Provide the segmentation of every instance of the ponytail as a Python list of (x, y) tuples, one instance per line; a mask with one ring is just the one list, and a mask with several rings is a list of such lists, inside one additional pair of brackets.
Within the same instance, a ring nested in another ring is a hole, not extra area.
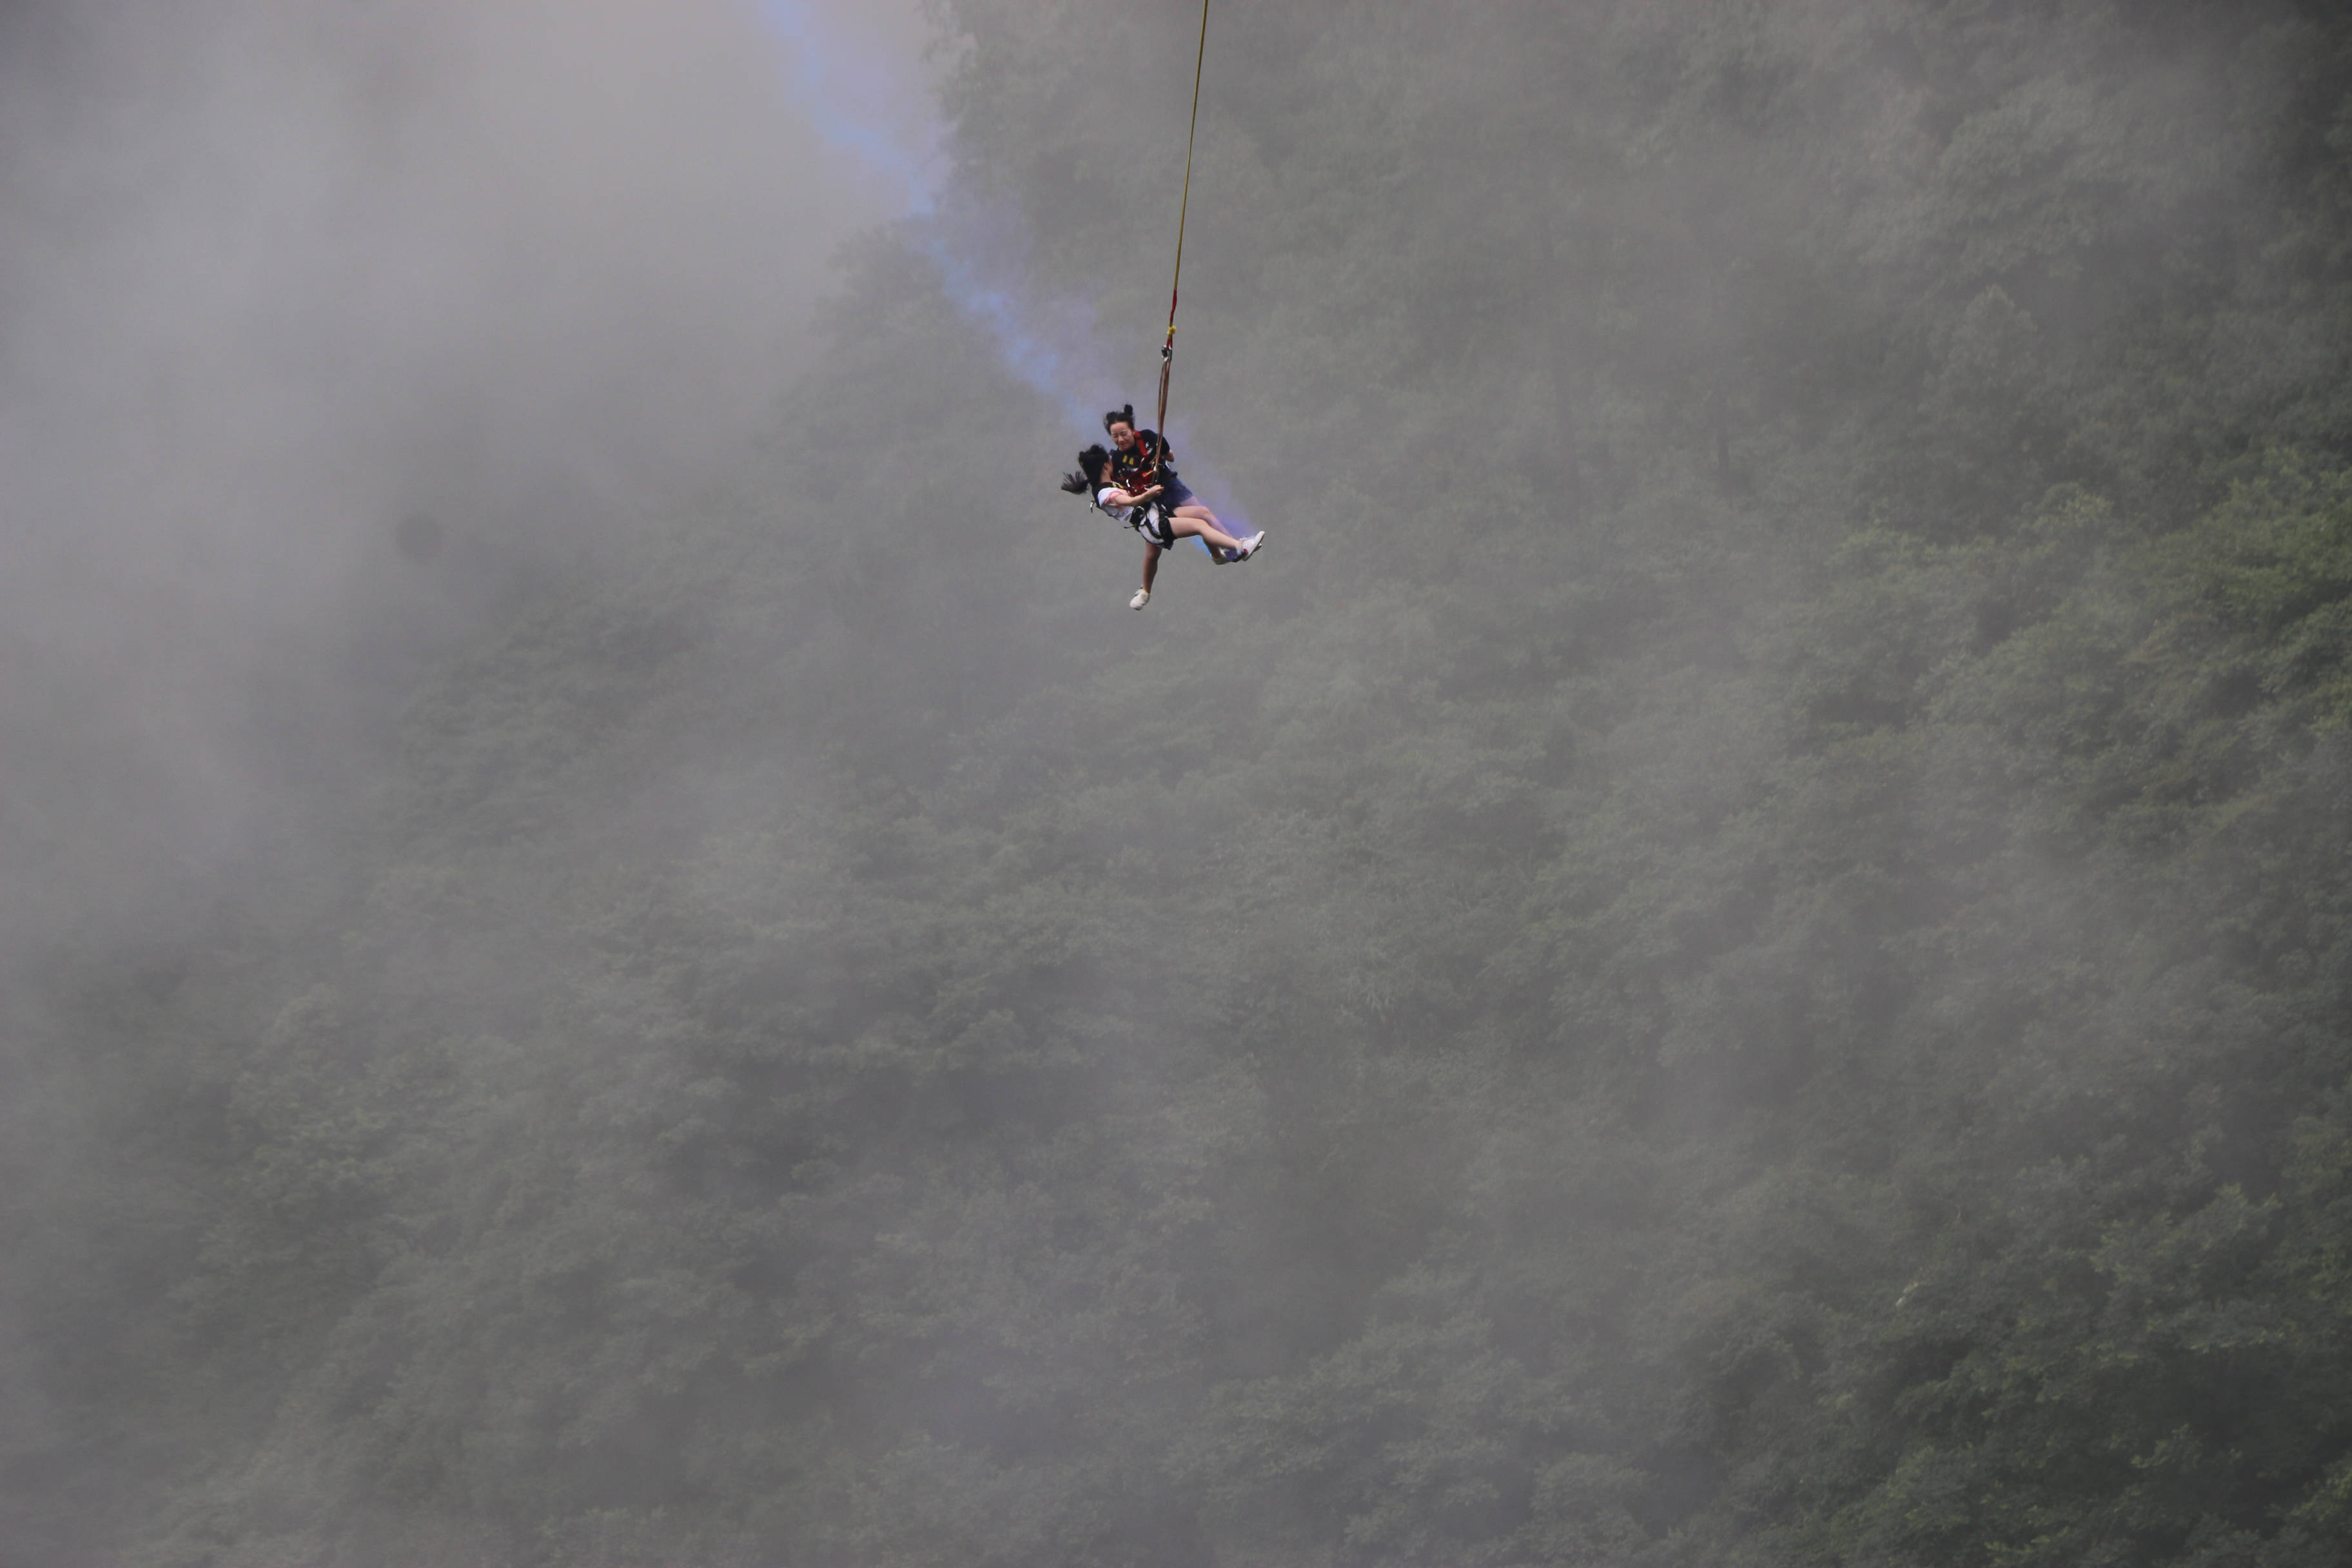
[(1070, 493), (1092, 496), (1094, 488), (1101, 484), (1105, 468), (1109, 460), (1109, 452), (1099, 445), (1093, 445), (1078, 454), (1079, 471), (1065, 474), (1062, 488)]

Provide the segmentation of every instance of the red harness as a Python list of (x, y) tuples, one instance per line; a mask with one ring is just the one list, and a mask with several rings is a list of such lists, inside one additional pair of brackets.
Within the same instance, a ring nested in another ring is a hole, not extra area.
[(1137, 432), (1134, 447), (1112, 454), (1111, 475), (1119, 489), (1132, 494), (1150, 488), (1155, 481), (1154, 475), (1162, 459), (1162, 445), (1157, 432), (1145, 430)]

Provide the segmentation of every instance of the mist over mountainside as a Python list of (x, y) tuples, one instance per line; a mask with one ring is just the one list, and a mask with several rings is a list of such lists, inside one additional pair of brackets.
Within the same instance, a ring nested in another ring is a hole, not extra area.
[[(28, 1563), (1138, 1564), (2335, 1564), (2352, 1549), (2352, 27), (2320, 6), (2047, 3), (1390, 7), (1313, 0), (1213, 16), (1177, 364), (1178, 453), (1273, 534), (1260, 563), (1171, 556), (1145, 614), (1124, 610), (1136, 543), (1052, 488), (1087, 433), (974, 312), (926, 218), (869, 232), (756, 440), (645, 432), (639, 489), (498, 467), (515, 507), (627, 542), (593, 571), (528, 570), (467, 611), (489, 629), (405, 681), (397, 736), (299, 878), (227, 854), (187, 876), (202, 915), (25, 929), (8, 1015), (0, 1377), (0, 1536)], [(1131, 396), (1149, 391), (1197, 10), (949, 0), (953, 212), (998, 216), (1034, 331), (1132, 340)], [(625, 428), (562, 406), (532, 436), (634, 469)], [(710, 241), (619, 254), (621, 270), (746, 255)], [(759, 378), (725, 354), (714, 411)]]
[(0, 596), (0, 741), (11, 770), (0, 815), (0, 868), (21, 889), (0, 923), (9, 952), (85, 910), (119, 928), (176, 871), (214, 872), (364, 783), (372, 745), (433, 663), (551, 582), (586, 576), (771, 416), (778, 381), (792, 374), (834, 247), (886, 212), (825, 162), (761, 26), (726, 4), (654, 8), (625, 1), (309, 7), (257, 0), (123, 8), (34, 2), (0, 24), (0, 464), (9, 475)]

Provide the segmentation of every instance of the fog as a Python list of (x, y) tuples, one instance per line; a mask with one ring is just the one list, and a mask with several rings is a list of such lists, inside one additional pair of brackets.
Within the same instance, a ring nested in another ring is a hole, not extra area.
[(1212, 5), (1169, 428), (1188, 481), (1268, 552), (1229, 565), (1179, 549), (1134, 611), (1141, 542), (1055, 487), (1112, 404), (1150, 403), (1175, 245), (1199, 0), (489, 0), (53, 4), (0, 12), (0, 1568), (1874, 1568), (1986, 1563), (2316, 1568), (2352, 1552), (2352, 1239), (2347, 497), (2352, 497), (2352, 24), (2277, 3), (1297, 4)]
[(896, 209), (823, 135), (793, 86), (800, 62), (749, 5), (462, 3), (332, 6), (223, 0), (185, 5), (15, 5), (0, 36), (0, 860), (9, 944), (68, 927), (86, 904), (124, 913), (159, 892), (153, 879), (216, 868), (267, 837), (297, 835), (362, 786), (387, 720), (425, 669), (537, 586), (600, 569), (658, 513), (694, 494), (710, 463), (765, 427), (802, 355), (810, 310), (845, 237)]

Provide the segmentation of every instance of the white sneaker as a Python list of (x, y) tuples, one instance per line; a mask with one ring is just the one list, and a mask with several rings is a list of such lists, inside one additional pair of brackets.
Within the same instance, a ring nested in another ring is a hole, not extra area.
[(1150, 598), (1150, 591), (1147, 588), (1139, 588), (1129, 601), (1129, 608), (1133, 610), (1140, 610), (1145, 607)]
[(1260, 531), (1241, 542), (1241, 549), (1237, 558), (1245, 561), (1253, 558), (1262, 547), (1266, 536), (1265, 531)]

